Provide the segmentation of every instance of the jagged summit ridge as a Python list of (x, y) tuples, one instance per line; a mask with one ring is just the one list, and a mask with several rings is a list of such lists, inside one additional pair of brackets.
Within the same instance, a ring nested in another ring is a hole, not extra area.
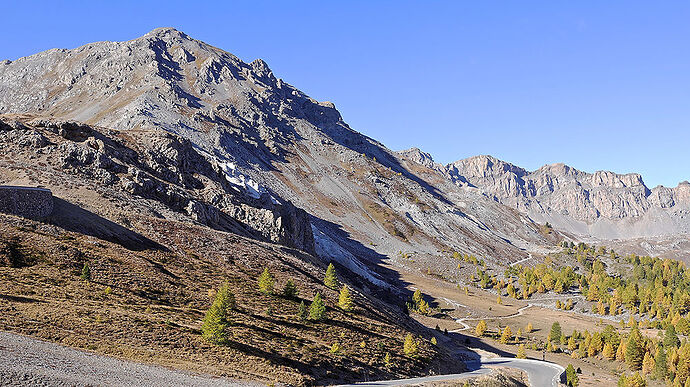
[(475, 156), (444, 165), (427, 163), (417, 155), (427, 153), (404, 151), (402, 156), (440, 172), (456, 185), (476, 187), (493, 199), (516, 209), (538, 221), (548, 221), (569, 231), (608, 238), (622, 238), (667, 235), (677, 235), (690, 229), (688, 218), (690, 206), (689, 185), (681, 183), (675, 189), (659, 186), (649, 190), (639, 173), (620, 174), (609, 171), (584, 172), (562, 163), (545, 165), (534, 171), (529, 171), (489, 155)]

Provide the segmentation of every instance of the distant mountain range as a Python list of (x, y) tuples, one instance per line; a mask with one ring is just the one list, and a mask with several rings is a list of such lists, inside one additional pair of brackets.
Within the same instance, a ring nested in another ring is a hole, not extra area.
[(649, 190), (639, 174), (617, 174), (609, 171), (583, 172), (563, 164), (546, 165), (532, 172), (490, 156), (483, 155), (468, 158), (445, 165), (435, 163), (429, 154), (414, 148), (399, 153), (412, 160), (438, 171), (459, 186), (476, 187), (493, 199), (518, 210), (538, 222), (548, 222), (554, 226), (579, 235), (596, 237), (604, 239), (626, 239), (644, 237), (662, 237), (687, 234), (690, 230), (690, 183), (684, 181), (674, 188), (659, 186)]

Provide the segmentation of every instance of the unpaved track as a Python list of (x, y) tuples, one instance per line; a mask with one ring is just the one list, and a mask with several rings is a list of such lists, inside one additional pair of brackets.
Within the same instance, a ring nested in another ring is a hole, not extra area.
[(259, 386), (259, 384), (235, 381), (206, 375), (199, 375), (168, 369), (163, 367), (130, 362), (78, 350), (12, 333), (0, 332), (0, 386), (153, 386)]

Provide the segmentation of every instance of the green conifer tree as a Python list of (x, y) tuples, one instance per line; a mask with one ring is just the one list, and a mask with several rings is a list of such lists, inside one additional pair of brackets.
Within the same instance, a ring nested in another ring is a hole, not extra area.
[(229, 325), (228, 318), (229, 311), (235, 307), (235, 298), (233, 293), (231, 292), (227, 283), (221, 286), (216, 295), (215, 300), (203, 319), (201, 330), (202, 330), (202, 337), (206, 340), (214, 344), (223, 344), (227, 339), (226, 329)]
[(300, 304), (298, 309), (297, 318), (301, 321), (306, 321), (309, 315), (308, 312), (306, 305), (303, 300)]
[(347, 285), (343, 285), (343, 286), (340, 291), (339, 297), (339, 301), (338, 306), (344, 311), (348, 312), (352, 311), (353, 307), (353, 304), (349, 289)]
[(258, 282), (259, 289), (262, 293), (269, 294), (273, 294), (274, 283), (274, 279), (272, 275), (266, 267), (259, 277)]
[(292, 280), (293, 279), (289, 279), (284, 286), (282, 292), (284, 297), (287, 298), (292, 299), (298, 296), (299, 292), (296, 286)]
[(321, 295), (318, 291), (309, 309), (309, 319), (315, 321), (321, 321), (325, 319), (326, 315), (326, 308)]
[(335, 269), (333, 263), (329, 263), (328, 267), (327, 268), (324, 280), (324, 285), (329, 288), (334, 290), (337, 289), (338, 285), (338, 281)]

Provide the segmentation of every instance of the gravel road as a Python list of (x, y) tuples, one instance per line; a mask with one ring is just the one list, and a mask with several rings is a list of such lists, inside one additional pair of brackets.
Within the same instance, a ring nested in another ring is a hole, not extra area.
[(259, 384), (235, 381), (206, 375), (193, 374), (161, 367), (120, 360), (70, 348), (7, 332), (0, 332), (0, 386), (7, 386), (259, 386)]

